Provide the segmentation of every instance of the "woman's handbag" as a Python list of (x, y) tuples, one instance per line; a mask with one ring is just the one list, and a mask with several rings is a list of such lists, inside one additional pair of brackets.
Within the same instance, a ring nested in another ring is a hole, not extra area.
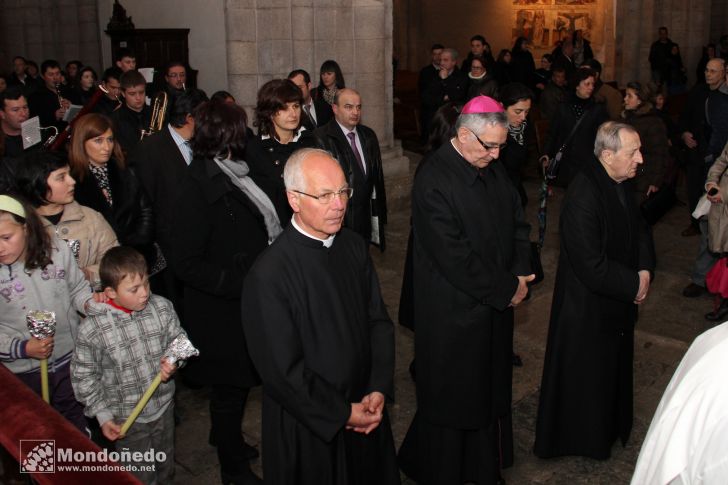
[(578, 128), (584, 119), (588, 116), (591, 111), (586, 111), (577, 121), (562, 145), (557, 152), (554, 157), (549, 159), (548, 164), (545, 170), (545, 176), (548, 181), (554, 180), (557, 178), (564, 152), (567, 146), (573, 138)]

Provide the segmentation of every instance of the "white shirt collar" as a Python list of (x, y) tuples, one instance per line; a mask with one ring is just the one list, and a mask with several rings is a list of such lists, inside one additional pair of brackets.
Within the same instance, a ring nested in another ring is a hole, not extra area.
[[(302, 125), (294, 136), (291, 142), (296, 142), (301, 137), (302, 133), (306, 130), (305, 126)], [(271, 136), (269, 135), (261, 135), (261, 140), (267, 140), (271, 138)], [(276, 141), (281, 142), (276, 139)]]
[(357, 138), (358, 136), (357, 132), (356, 128), (357, 128), (355, 125), (354, 129), (350, 130), (346, 127), (344, 126), (336, 120), (336, 122), (340, 128), (343, 132), (346, 137), (348, 134), (349, 133), (353, 133), (357, 134)]
[(291, 223), (296, 230), (305, 236), (310, 238), (321, 242), (326, 248), (330, 248), (333, 244), (335, 236), (335, 234), (333, 234), (326, 239), (321, 239), (313, 236), (304, 231), (296, 222), (294, 214), (291, 219)]

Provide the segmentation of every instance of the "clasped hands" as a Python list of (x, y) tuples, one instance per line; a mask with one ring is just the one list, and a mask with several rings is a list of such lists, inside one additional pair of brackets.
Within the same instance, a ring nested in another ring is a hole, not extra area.
[(380, 392), (375, 391), (363, 397), (361, 402), (357, 403), (351, 403), (351, 413), (346, 425), (346, 430), (352, 430), (359, 433), (368, 434), (379, 426), (382, 420), (385, 401), (384, 395)]

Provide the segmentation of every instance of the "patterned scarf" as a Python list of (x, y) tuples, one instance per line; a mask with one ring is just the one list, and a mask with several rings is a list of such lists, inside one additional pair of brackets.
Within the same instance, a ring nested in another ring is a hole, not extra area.
[(337, 92), (337, 88), (336, 86), (332, 87), (334, 88), (328, 89), (324, 87), (323, 90), (323, 98), (329, 105), (333, 105), (334, 103), (334, 99)]
[(509, 136), (515, 140), (519, 145), (524, 146), (524, 135), (527, 123), (527, 121), (525, 121), (518, 126), (514, 126), (509, 124), (508, 127)]
[(113, 199), (110, 186), (108, 172), (108, 164), (96, 165), (89, 163), (89, 168), (96, 181), (98, 186), (105, 198), (109, 206), (113, 206)]

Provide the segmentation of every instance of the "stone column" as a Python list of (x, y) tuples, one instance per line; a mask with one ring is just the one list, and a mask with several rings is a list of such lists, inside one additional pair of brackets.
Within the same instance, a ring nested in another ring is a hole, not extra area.
[(256, 102), (257, 89), (270, 79), (285, 77), (292, 69), (303, 68), (311, 74), (313, 87), (319, 83), (319, 66), (327, 59), (335, 59), (341, 67), (347, 86), (358, 90), (362, 94), (363, 110), (363, 123), (375, 130), (384, 149), (397, 147), (393, 139), (392, 88), (392, 0), (227, 0), (225, 5), (228, 72), (230, 91), (251, 114)]
[(16, 55), (21, 55), (35, 61), (39, 64), (46, 59), (55, 59), (63, 66), (69, 60), (78, 59), (98, 69), (102, 68), (96, 0), (3, 0), (0, 5), (3, 11), (1, 28), (7, 57), (11, 59)]

